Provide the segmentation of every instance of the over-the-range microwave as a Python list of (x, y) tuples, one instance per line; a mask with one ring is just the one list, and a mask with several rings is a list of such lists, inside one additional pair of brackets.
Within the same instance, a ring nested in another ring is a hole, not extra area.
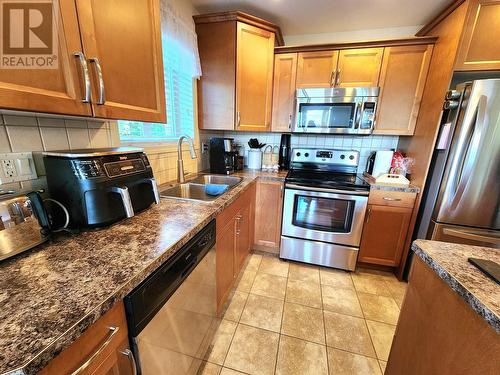
[(297, 89), (296, 94), (296, 107), (295, 120), (293, 124), (292, 132), (301, 133), (338, 134), (365, 135), (371, 134), (373, 130), (378, 97), (379, 91), (379, 87), (363, 87), (359, 88), (307, 88)]

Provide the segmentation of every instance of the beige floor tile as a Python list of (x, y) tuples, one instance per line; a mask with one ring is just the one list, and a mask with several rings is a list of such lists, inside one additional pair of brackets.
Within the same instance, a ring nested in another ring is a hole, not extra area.
[(405, 282), (400, 282), (396, 280), (397, 281), (392, 281), (390, 282), (386, 281), (386, 284), (392, 297), (393, 297), (399, 308), (401, 308), (403, 302), (407, 287), (408, 284)]
[(286, 301), (300, 304), (317, 308), (322, 308), (322, 302), (320, 285), (319, 283), (299, 281), (295, 280), (288, 279), (286, 294)]
[(320, 276), (321, 284), (325, 285), (329, 285), (341, 287), (355, 289), (349, 272), (339, 270), (320, 268)]
[(366, 273), (362, 273), (356, 272), (351, 275), (355, 287), (358, 292), (361, 292), (391, 297), (391, 294), (388, 288), (386, 283), (381, 276)]
[(288, 274), (289, 279), (319, 284), (319, 268), (316, 266), (301, 264), (294, 263), (290, 263), (289, 270), (289, 276)]
[(326, 337), (328, 346), (375, 358), (375, 353), (366, 324), (364, 319), (359, 318), (327, 311), (324, 311)]
[(290, 336), (321, 344), (325, 344), (325, 337), (324, 324), (321, 310), (301, 305), (286, 302), (284, 307), (283, 320), (281, 329), (281, 333)]
[(368, 319), (396, 325), (398, 320), (399, 314), (399, 310), (398, 306), (392, 297), (379, 296), (379, 295), (363, 293), (359, 292), (358, 296), (365, 318)]
[(392, 343), (393, 338), (395, 331), (395, 326), (383, 323), (367, 320), (368, 329), (373, 342), (378, 359), (382, 360), (387, 361)]
[(279, 276), (262, 273), (258, 273), (255, 278), (253, 285), (251, 289), (251, 293), (284, 300), (285, 296), (287, 278)]
[(224, 367), (223, 367), (220, 373), (220, 375), (234, 375), (245, 374), (245, 373), (237, 371)]
[(288, 277), (289, 263), (285, 261), (283, 261), (276, 257), (264, 256), (261, 262), (259, 267), (258, 272), (261, 273), (269, 274), (284, 277)]
[(325, 346), (286, 336), (281, 336), (280, 341), (276, 371), (276, 375), (328, 375), (328, 370), (326, 348)]
[(226, 367), (251, 374), (258, 374), (265, 375), (274, 373), (275, 364), (278, 350), (279, 334), (264, 330), (239, 324), (236, 331), (227, 356), (224, 365)]
[(378, 361), (376, 359), (352, 353), (332, 348), (328, 348), (328, 357), (330, 373), (332, 374), (347, 375), (380, 375), (381, 373)]
[(242, 275), (239, 281), (236, 289), (239, 291), (244, 292), (250, 292), (251, 289), (255, 278), (257, 273), (256, 271), (249, 270), (245, 270)]
[(199, 375), (219, 375), (221, 371), (222, 367), (218, 365), (204, 361), (198, 360), (194, 360), (188, 373), (186, 374)]
[(246, 268), (244, 269), (249, 270), (257, 271), (260, 265), (262, 259), (262, 255), (256, 254), (251, 254), (249, 257), (249, 259)]
[(221, 365), (223, 364), (234, 334), (238, 323), (226, 320), (222, 320), (216, 327), (214, 331), (210, 337), (210, 342), (208, 346), (204, 351), (204, 356), (201, 357), (209, 362)]
[(248, 325), (277, 332), (280, 332), (283, 309), (283, 301), (268, 297), (258, 295), (250, 294), (247, 301), (241, 317), (240, 322)]
[(381, 369), (382, 374), (386, 373), (385, 372), (386, 367), (387, 363), (386, 361), (379, 360), (379, 364)]
[(242, 292), (236, 290), (233, 295), (229, 304), (224, 314), (224, 319), (233, 321), (238, 322), (240, 318), (246, 302), (248, 297), (248, 293)]
[(356, 291), (353, 289), (327, 285), (322, 285), (322, 297), (324, 310), (350, 315), (358, 317), (363, 317), (362, 310), (357, 297)]

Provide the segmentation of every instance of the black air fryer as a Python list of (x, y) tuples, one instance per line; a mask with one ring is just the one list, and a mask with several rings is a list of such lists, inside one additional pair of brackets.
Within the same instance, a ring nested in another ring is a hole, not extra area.
[(282, 170), (288, 170), (289, 168), (291, 152), (290, 143), (291, 145), (291, 135), (289, 134), (282, 134), (281, 137), (280, 145), (279, 150), (279, 168)]
[(70, 216), (69, 229), (84, 229), (105, 226), (131, 216), (147, 208), (153, 203), (159, 203), (159, 194), (152, 170), (146, 155), (141, 149), (133, 148), (116, 148), (112, 149), (90, 149), (43, 152), (49, 195), (63, 204), (68, 210)]

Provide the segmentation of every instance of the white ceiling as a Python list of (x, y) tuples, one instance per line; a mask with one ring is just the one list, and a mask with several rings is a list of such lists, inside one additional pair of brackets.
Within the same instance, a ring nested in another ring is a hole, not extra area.
[(450, 3), (450, 0), (192, 0), (195, 9), (200, 13), (234, 10), (240, 10), (266, 19), (279, 25), (284, 35), (318, 34), (386, 28), (393, 28), (423, 25), (432, 18), (443, 8)]

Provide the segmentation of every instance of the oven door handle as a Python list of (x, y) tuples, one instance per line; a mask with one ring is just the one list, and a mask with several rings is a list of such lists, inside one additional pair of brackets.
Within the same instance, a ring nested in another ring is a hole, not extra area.
[(369, 196), (369, 191), (350, 190), (350, 191), (345, 190), (331, 189), (316, 187), (310, 187), (292, 184), (287, 184), (286, 183), (285, 188), (308, 191), (317, 192), (334, 193), (336, 194), (349, 195)]

